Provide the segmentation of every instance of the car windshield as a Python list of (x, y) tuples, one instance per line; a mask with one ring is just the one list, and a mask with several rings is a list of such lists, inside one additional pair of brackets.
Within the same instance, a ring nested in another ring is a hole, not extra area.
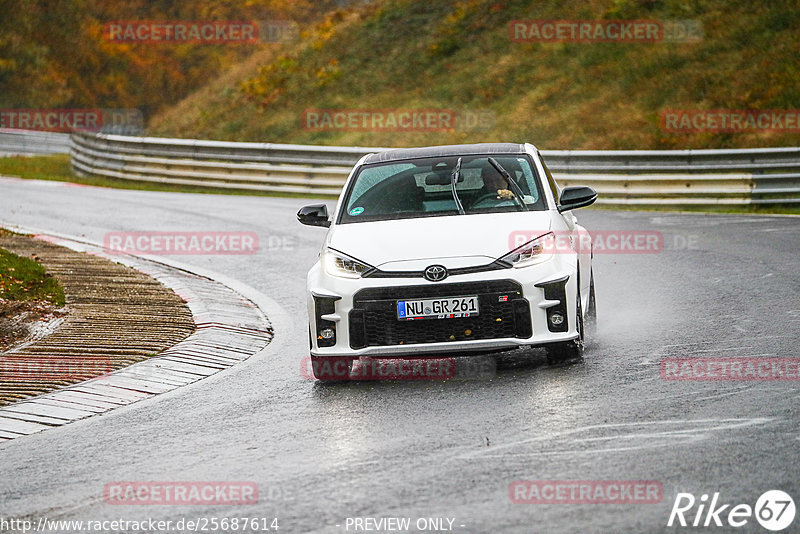
[[(451, 179), (460, 156), (414, 159), (363, 166), (349, 185), (339, 223), (346, 223), (452, 215), (460, 215), (453, 193)], [(546, 209), (537, 174), (528, 156), (521, 155), (481, 155), (461, 156), (462, 161), (456, 185), (456, 193), (466, 215), (474, 214), (542, 210)], [(517, 195), (490, 159), (494, 159), (518, 185), (522, 195)]]

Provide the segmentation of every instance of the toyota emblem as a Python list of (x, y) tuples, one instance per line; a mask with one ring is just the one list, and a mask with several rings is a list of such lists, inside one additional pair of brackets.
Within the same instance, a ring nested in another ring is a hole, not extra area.
[(445, 279), (448, 275), (448, 271), (444, 266), (438, 265), (433, 265), (425, 269), (424, 274), (425, 279), (434, 282), (440, 281)]

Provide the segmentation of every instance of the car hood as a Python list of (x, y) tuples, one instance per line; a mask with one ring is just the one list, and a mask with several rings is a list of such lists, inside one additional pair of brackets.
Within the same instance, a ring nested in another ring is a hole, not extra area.
[(548, 231), (551, 227), (551, 213), (547, 211), (459, 215), (344, 224), (334, 226), (328, 236), (328, 246), (373, 266), (388, 270), (402, 270), (422, 268), (435, 261), (449, 268), (463, 267), (486, 264), (504, 255), (518, 246)]

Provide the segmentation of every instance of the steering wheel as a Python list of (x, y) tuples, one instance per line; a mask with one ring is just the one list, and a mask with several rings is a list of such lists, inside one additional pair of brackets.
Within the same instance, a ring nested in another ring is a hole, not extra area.
[(497, 193), (486, 193), (473, 202), (470, 206), (471, 208), (480, 207), (479, 205), (486, 202), (490, 200), (494, 200), (496, 202), (493, 206), (500, 206), (508, 202), (512, 204), (519, 204), (513, 199), (498, 199)]

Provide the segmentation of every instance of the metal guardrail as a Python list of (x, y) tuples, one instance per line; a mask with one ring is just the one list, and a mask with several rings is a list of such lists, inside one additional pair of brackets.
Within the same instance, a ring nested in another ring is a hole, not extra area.
[(56, 154), (69, 154), (70, 144), (69, 134), (37, 131), (10, 129), (0, 128), (0, 155), (9, 155)]
[[(353, 165), (362, 155), (384, 149), (361, 147), (342, 147), (230, 142), (74, 133), (70, 139), (72, 166), (79, 175), (197, 186), (330, 196), (337, 197)], [(778, 203), (800, 203), (800, 147), (729, 150), (606, 151), (541, 151), (560, 185), (590, 185), (600, 193), (598, 203), (614, 205), (736, 205)]]

